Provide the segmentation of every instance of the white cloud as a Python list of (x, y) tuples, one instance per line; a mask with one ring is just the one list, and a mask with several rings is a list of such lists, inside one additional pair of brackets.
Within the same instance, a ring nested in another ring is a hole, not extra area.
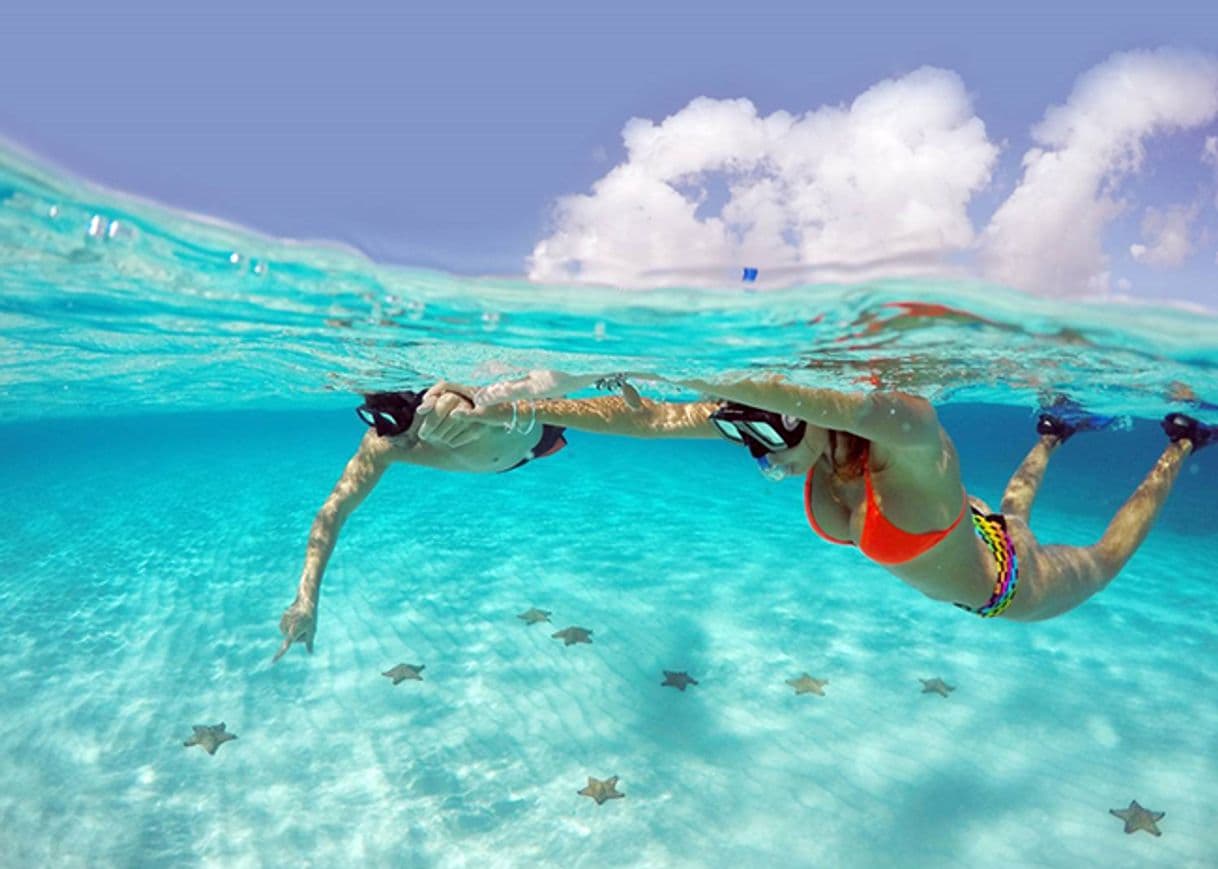
[[(1103, 227), (1124, 207), (1115, 195), (1118, 182), (1141, 166), (1144, 139), (1153, 134), (1203, 125), (1218, 115), (1218, 64), (1212, 58), (1192, 53), (1164, 50), (1116, 54), (1079, 78), (1066, 104), (1050, 108), (1032, 134), (1038, 145), (1023, 157), (1024, 175), (1018, 187), (994, 215), (982, 238), (982, 259), (987, 276), (1005, 283), (1042, 292), (1073, 293), (1108, 289), (1107, 259), (1101, 244)], [(1177, 245), (1156, 253), (1157, 242), (1142, 246), (1141, 256), (1176, 256), (1181, 248)]]
[(1136, 261), (1150, 266), (1171, 267), (1180, 265), (1192, 252), (1191, 229), (1200, 209), (1196, 205), (1178, 205), (1163, 209), (1151, 207), (1146, 210), (1141, 225), (1141, 231), (1146, 242), (1130, 245), (1130, 253)]
[[(1210, 164), (1218, 168), (1218, 136), (1207, 136), (1205, 140), (1202, 155), (1202, 162)], [(1218, 209), (1218, 192), (1215, 192), (1214, 201), (1214, 206)]]
[(642, 287), (720, 281), (743, 266), (760, 267), (762, 283), (862, 275), (943, 271), (946, 255), (970, 247), (975, 234), (965, 209), (972, 195), (987, 182), (997, 154), (958, 76), (948, 71), (924, 67), (905, 76), (880, 82), (845, 107), (823, 107), (799, 117), (781, 111), (762, 118), (750, 101), (699, 98), (660, 123), (634, 118), (622, 130), (628, 158), (596, 182), (590, 194), (564, 197), (556, 204), (553, 233), (537, 244), (529, 261), (529, 278), (549, 282), (581, 281)]
[[(699, 98), (663, 121), (634, 118), (622, 130), (627, 158), (596, 181), (590, 193), (558, 199), (551, 233), (536, 245), (528, 262), (529, 278), (547, 283), (582, 282), (637, 286), (720, 284), (738, 277), (741, 266), (758, 266), (763, 284), (951, 273), (958, 254), (974, 255), (987, 278), (1046, 294), (1108, 293), (1113, 281), (1103, 243), (1105, 229), (1129, 204), (1121, 199), (1121, 184), (1140, 168), (1150, 136), (1201, 126), (1218, 116), (1218, 60), (1174, 49), (1116, 54), (1079, 77), (1066, 102), (1050, 108), (1032, 131), (1035, 146), (1023, 156), (1023, 178), (977, 238), (966, 209), (972, 197), (989, 182), (997, 155), (958, 75), (930, 67), (876, 84), (847, 105), (822, 107), (800, 116), (781, 111), (762, 117), (750, 101)], [(1195, 205), (1147, 209), (1140, 239), (1128, 251), (1139, 262), (1164, 268), (1181, 263), (1204, 238), (1194, 238)], [(1201, 159), (1218, 167), (1218, 135), (1206, 137)]]

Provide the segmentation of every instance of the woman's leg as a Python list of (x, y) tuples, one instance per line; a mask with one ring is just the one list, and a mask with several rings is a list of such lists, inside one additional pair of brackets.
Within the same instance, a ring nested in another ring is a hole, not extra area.
[(1170, 443), (1154, 466), (1110, 522), (1099, 542), (1091, 547), (1113, 577), (1119, 572), (1145, 538), (1171, 490), (1186, 457), (1192, 451), (1192, 446), (1187, 439)]
[(1061, 442), (1055, 435), (1041, 435), (1038, 441), (1027, 455), (1009, 480), (1001, 500), (1000, 509), (1004, 515), (1017, 517), (1028, 524), (1033, 502), (1043, 479), (1050, 456)]
[(1040, 547), (1021, 523), (1014, 523), (1017, 530), (1015, 540), (1021, 566), (1019, 606), (1013, 606), (1007, 616), (1019, 620), (1036, 620), (1048, 618), (1070, 610), (1101, 590), (1117, 575), (1145, 538), (1168, 496), (1186, 457), (1192, 450), (1191, 444), (1186, 440), (1170, 443), (1150, 471), (1116, 514), (1097, 543), (1087, 547), (1049, 545)]
[(1025, 458), (1008, 483), (1001, 504), (1002, 513), (1022, 519), (1025, 523), (1029, 521), (1031, 508), (1047, 467), (1049, 457), (1055, 449), (1076, 433), (1101, 430), (1113, 427), (1118, 421), (1116, 417), (1094, 415), (1087, 412), (1080, 405), (1063, 395), (1057, 395), (1038, 416), (1036, 429), (1041, 438)]

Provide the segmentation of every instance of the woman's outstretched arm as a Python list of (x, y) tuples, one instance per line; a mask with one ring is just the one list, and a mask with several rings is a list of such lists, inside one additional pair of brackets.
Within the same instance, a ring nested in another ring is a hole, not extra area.
[(657, 402), (641, 398), (633, 408), (622, 396), (609, 396), (587, 399), (543, 399), (506, 402), (453, 413), (488, 424), (502, 424), (516, 428), (527, 427), (535, 423), (559, 426), (592, 433), (611, 434), (643, 438), (713, 438), (719, 436), (708, 417), (719, 406), (718, 402)]
[[(851, 392), (795, 385), (777, 378), (715, 382), (697, 379), (664, 381), (723, 400), (736, 402), (803, 419), (820, 428), (850, 432), (877, 443), (895, 447), (939, 446), (941, 428), (934, 407), (922, 397), (896, 391)], [(650, 438), (712, 438), (718, 436), (708, 417), (719, 405), (718, 401), (678, 402), (655, 402), (642, 398), (640, 407), (631, 407), (622, 397), (612, 396), (588, 399), (546, 399), (505, 402), (459, 413), (489, 424), (526, 425), (535, 415), (536, 421), (591, 432)], [(645, 374), (632, 374), (639, 379), (652, 378)]]
[(821, 428), (852, 433), (871, 441), (896, 447), (938, 444), (941, 428), (933, 406), (923, 398), (906, 393), (892, 391), (850, 392), (795, 385), (777, 378), (763, 380), (743, 380), (731, 382), (714, 382), (699, 380), (671, 381), (677, 385), (728, 400), (799, 418)]

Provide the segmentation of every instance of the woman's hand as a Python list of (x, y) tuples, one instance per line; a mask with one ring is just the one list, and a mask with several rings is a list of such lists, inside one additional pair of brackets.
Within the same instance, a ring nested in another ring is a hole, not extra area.
[(283, 613), (280, 623), (280, 629), (284, 637), (283, 643), (273, 658), (272, 663), (277, 662), (287, 651), (293, 643), (303, 641), (310, 655), (313, 650), (313, 642), (316, 625), (316, 605), (298, 598)]
[(473, 421), (465, 417), (459, 412), (474, 409), (474, 401), (461, 388), (441, 380), (427, 391), (416, 413), (421, 420), (415, 434), (420, 441), (433, 445), (451, 448), (459, 448), (483, 436), (485, 432)]
[(472, 425), (487, 427), (498, 427), (510, 430), (525, 423), (529, 415), (526, 402), (521, 406), (522, 402), (504, 402), (493, 404), (468, 408), (463, 407), (455, 411), (454, 416)]

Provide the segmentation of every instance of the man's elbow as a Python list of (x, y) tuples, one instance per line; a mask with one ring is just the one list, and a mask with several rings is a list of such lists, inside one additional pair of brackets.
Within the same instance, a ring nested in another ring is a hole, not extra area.
[(343, 510), (344, 504), (337, 499), (331, 498), (326, 503), (317, 513), (311, 528), (310, 536), (330, 536), (336, 528), (342, 524), (349, 511)]

